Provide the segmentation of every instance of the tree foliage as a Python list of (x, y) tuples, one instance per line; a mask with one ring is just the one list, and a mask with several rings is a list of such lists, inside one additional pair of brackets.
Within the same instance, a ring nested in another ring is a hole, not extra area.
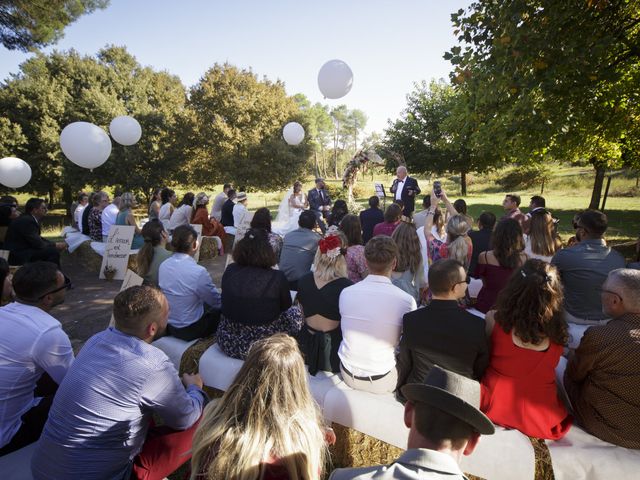
[(637, 87), (640, 77), (640, 3), (623, 0), (517, 0), (506, 2), (480, 0), (473, 3), (467, 11), (461, 10), (451, 16), (461, 45), (454, 47), (444, 55), (453, 65), (452, 82), (470, 91), (476, 100), (476, 110), (481, 120), (472, 136), (472, 143), (487, 148), (498, 144), (506, 156), (523, 161), (551, 156), (561, 160), (590, 162), (598, 172), (591, 205), (597, 207), (604, 168), (619, 167), (624, 156), (634, 156), (630, 148), (638, 137), (640, 93)]
[(15, 50), (30, 51), (54, 43), (62, 37), (64, 28), (82, 15), (90, 13), (97, 9), (104, 9), (109, 4), (109, 0), (3, 0), (0, 4), (0, 40), (6, 49)]

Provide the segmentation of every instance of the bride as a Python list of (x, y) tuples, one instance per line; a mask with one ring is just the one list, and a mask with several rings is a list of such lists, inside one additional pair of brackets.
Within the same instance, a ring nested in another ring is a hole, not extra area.
[(298, 218), (301, 212), (309, 207), (307, 197), (302, 191), (302, 182), (296, 181), (290, 189), (286, 193), (280, 204), (276, 220), (272, 226), (272, 231), (280, 235), (284, 235), (289, 232), (298, 228)]

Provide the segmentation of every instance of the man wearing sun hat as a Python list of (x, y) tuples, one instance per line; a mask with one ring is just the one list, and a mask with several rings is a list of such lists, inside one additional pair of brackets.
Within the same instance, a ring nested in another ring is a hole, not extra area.
[(393, 464), (380, 466), (348, 469), (337, 469), (332, 474), (329, 480), (364, 479), (388, 480), (393, 479), (466, 479), (458, 464), (463, 455), (470, 455), (478, 443), (481, 434), (493, 434), (495, 430), (491, 421), (479, 410), (480, 400), (480, 386), (478, 382), (446, 370), (438, 366), (433, 366), (423, 384), (407, 384), (402, 387), (402, 392), (407, 401), (405, 406), (404, 419), (406, 426), (410, 428), (408, 442), (408, 448)]

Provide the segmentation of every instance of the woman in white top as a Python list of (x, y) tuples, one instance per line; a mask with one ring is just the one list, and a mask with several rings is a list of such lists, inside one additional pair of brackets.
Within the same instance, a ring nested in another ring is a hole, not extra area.
[(167, 230), (169, 226), (169, 221), (173, 212), (175, 208), (175, 204), (177, 201), (177, 197), (174, 191), (166, 187), (162, 189), (161, 194), (162, 205), (159, 211), (158, 215), (158, 219), (162, 222)]
[(184, 196), (179, 206), (173, 213), (169, 221), (169, 226), (168, 230), (171, 232), (181, 225), (188, 225), (190, 224), (193, 212), (193, 204), (195, 196), (193, 192), (187, 192)]
[(547, 210), (539, 209), (531, 213), (530, 227), (529, 234), (525, 236), (525, 247), (524, 252), (528, 257), (542, 260), (549, 263), (555, 253), (562, 248), (562, 244), (561, 240), (555, 231), (553, 217)]

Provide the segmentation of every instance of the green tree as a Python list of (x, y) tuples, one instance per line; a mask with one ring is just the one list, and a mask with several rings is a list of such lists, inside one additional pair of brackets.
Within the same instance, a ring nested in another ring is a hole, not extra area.
[(31, 51), (54, 43), (62, 37), (64, 28), (82, 15), (90, 13), (97, 9), (104, 9), (109, 4), (109, 0), (3, 0), (0, 4), (0, 40), (6, 49), (14, 50)]
[(326, 176), (326, 161), (328, 153), (332, 143), (334, 127), (333, 122), (330, 115), (328, 106), (323, 105), (318, 102), (312, 105), (304, 94), (299, 93), (294, 95), (294, 99), (306, 121), (309, 129), (306, 133), (309, 137), (309, 141), (314, 157), (315, 174), (318, 176)]
[(461, 45), (454, 47), (444, 55), (453, 65), (452, 81), (472, 91), (481, 119), (471, 141), (485, 149), (499, 145), (506, 157), (522, 162), (543, 160), (548, 157), (577, 162), (589, 162), (596, 172), (590, 207), (598, 208), (605, 169), (621, 166), (623, 153), (632, 139), (638, 136), (638, 84), (640, 77), (640, 3), (623, 0), (517, 0), (506, 2), (480, 0), (473, 3), (467, 11), (461, 10), (451, 16)]
[(229, 181), (248, 190), (260, 189), (273, 190), (285, 187), (302, 175), (308, 167), (310, 148), (308, 136), (298, 147), (287, 146), (282, 137), (282, 129), (287, 122), (298, 121), (309, 132), (309, 126), (293, 98), (287, 96), (281, 82), (272, 82), (265, 78), (260, 80), (249, 70), (241, 70), (229, 64), (216, 65), (206, 72), (198, 84), (191, 89), (189, 99), (191, 133), (187, 177), (195, 184), (208, 185), (215, 182)]

